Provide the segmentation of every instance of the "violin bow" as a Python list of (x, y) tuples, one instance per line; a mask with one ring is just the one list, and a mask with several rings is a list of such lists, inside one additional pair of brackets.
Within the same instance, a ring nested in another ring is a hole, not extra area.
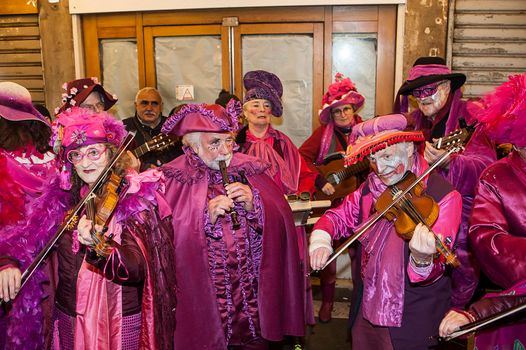
[(353, 243), (365, 233), (370, 228), (384, 216), (391, 208), (397, 204), (399, 200), (412, 190), (419, 183), (436, 168), (442, 163), (453, 153), (459, 152), (462, 148), (461, 145), (452, 147), (433, 163), (429, 167), (426, 171), (419, 176), (411, 185), (402, 192), (381, 212), (377, 213), (355, 231), (355, 233), (346, 240), (329, 258), (325, 264), (320, 270), (324, 269), (340, 255)]
[(445, 337), (435, 337), (440, 341), (449, 341), (459, 337), (476, 331), (482, 328), (490, 325), (501, 319), (511, 316), (522, 311), (526, 309), (526, 302), (518, 305), (509, 309), (502, 311), (492, 316), (487, 317), (475, 322), (469, 323), (462, 326), (456, 331)]
[(37, 269), (47, 257), (53, 248), (53, 247), (63, 234), (73, 223), (75, 218), (87, 202), (93, 197), (95, 193), (105, 181), (107, 176), (119, 158), (123, 155), (127, 148), (135, 137), (136, 131), (130, 131), (123, 141), (115, 154), (101, 174), (99, 176), (90, 190), (74, 208), (60, 226), (57, 231), (53, 236), (41, 250), (37, 256), (23, 273), (21, 277), (21, 284), (20, 289), (22, 289), (29, 279), (30, 279)]

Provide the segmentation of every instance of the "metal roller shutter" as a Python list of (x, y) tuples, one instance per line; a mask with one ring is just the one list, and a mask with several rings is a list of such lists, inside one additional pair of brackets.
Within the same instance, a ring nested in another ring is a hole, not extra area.
[(506, 80), (509, 75), (526, 72), (526, 0), (455, 0), (453, 32), (450, 37), (448, 50), (452, 69), (467, 75), (464, 93), (465, 98), (480, 96)]

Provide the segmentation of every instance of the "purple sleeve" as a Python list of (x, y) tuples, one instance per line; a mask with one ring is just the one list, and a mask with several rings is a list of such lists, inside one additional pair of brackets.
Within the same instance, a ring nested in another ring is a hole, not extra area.
[(469, 243), (480, 263), (483, 271), (493, 282), (504, 288), (509, 288), (526, 277), (526, 263), (524, 259), (524, 253), (526, 249), (526, 238), (512, 235), (501, 202), (504, 198), (494, 185), (482, 178), (477, 188), (477, 194), (475, 198), (470, 222)]
[(351, 236), (353, 232), (357, 227), (359, 223), (358, 223), (360, 211), (360, 199), (362, 186), (360, 188), (347, 196), (345, 198), (341, 205), (335, 208), (327, 210), (325, 214), (321, 217), (315, 225), (313, 229), (320, 229), (329, 233), (334, 240)]
[(113, 243), (113, 248), (112, 252), (108, 258), (97, 258), (88, 252), (86, 256), (86, 261), (95, 266), (104, 272), (106, 278), (116, 283), (122, 284), (131, 283), (135, 283), (143, 281), (145, 277), (145, 267), (146, 263), (143, 255), (137, 243), (131, 234), (125, 228), (122, 233), (122, 239), (121, 244)]
[[(451, 250), (455, 242), (459, 226), (460, 227), (462, 202), (461, 195), (456, 191), (452, 191), (443, 198), (438, 204), (440, 209), (438, 219), (432, 227), (433, 232), (437, 235), (441, 237), (442, 241)], [(413, 264), (409, 263), (407, 267), (407, 272), (412, 283), (422, 283), (427, 284), (441, 277), (444, 271), (445, 265), (445, 259), (441, 256), (434, 259), (431, 269), (416, 268)], [(444, 242), (449, 241), (449, 243)]]
[(445, 171), (447, 180), (463, 195), (473, 196), (476, 184), (479, 177), (486, 167), (496, 161), (495, 146), (482, 131), (479, 127), (475, 131), (467, 145), (465, 150), (460, 154), (452, 154), (449, 166), (449, 170)]

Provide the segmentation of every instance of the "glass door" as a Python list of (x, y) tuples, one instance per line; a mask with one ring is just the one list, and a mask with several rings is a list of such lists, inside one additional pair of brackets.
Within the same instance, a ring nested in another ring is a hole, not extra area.
[(309, 121), (317, 119), (317, 112), (322, 98), (323, 56), (323, 25), (314, 23), (300, 23), (296, 24), (242, 24), (237, 28), (235, 38), (235, 55), (236, 95), (242, 97), (242, 78), (246, 72), (254, 70), (265, 70), (276, 74), (283, 83), (283, 104), (284, 108), (283, 117), (273, 119), (273, 126), (288, 135), (298, 147), (301, 143), (312, 134), (313, 124)]
[[(167, 115), (172, 108), (182, 103), (213, 103), (224, 84), (223, 80), (229, 76), (223, 72), (223, 28), (219, 25), (204, 25), (202, 26), (176, 26), (144, 27), (145, 59), (146, 85), (156, 87), (160, 92), (164, 102), (164, 115)], [(184, 88), (184, 93), (176, 95), (176, 89), (183, 86), (191, 86), (191, 88)], [(229, 69), (226, 64), (224, 69)]]

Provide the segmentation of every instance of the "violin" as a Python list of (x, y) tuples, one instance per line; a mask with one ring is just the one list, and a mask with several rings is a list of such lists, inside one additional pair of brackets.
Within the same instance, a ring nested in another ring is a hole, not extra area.
[[(113, 238), (113, 234), (109, 234), (106, 238), (105, 234), (108, 229), (108, 224), (114, 213), (120, 198), (120, 194), (124, 183), (124, 178), (112, 172), (109, 176), (105, 184), (101, 189), (101, 193), (99, 196), (91, 198), (86, 205), (86, 209), (87, 217), (91, 219), (93, 223), (91, 234), (94, 244), (93, 249), (98, 257), (105, 258), (111, 254), (111, 239)], [(104, 228), (100, 231), (95, 230), (95, 225), (99, 225)]]
[[(438, 252), (443, 255), (447, 264), (456, 267), (460, 266), (458, 259), (434, 232), (430, 228), (437, 220), (439, 213), (439, 209), (438, 205), (433, 198), (426, 194), (421, 182), (419, 182), (413, 187), (400, 199), (400, 194), (404, 192), (409, 186), (415, 182), (416, 178), (415, 174), (411, 172), (407, 172), (404, 176), (401, 181), (394, 185), (390, 186), (380, 195), (375, 204), (375, 208), (378, 212), (382, 212), (397, 198), (396, 204), (390, 207), (383, 215), (388, 221), (394, 221), (395, 230), (404, 240), (410, 240), (418, 223), (426, 225), (433, 235)], [(451, 243), (451, 239), (447, 238), (445, 243)]]
[[(372, 227), (376, 223), (392, 208), (398, 205), (399, 202), (403, 201), (403, 202), (407, 201), (406, 195), (415, 187), (419, 186), (421, 181), (442, 163), (448, 157), (453, 153), (461, 152), (462, 148), (462, 145), (456, 144), (450, 148), (425, 171), (404, 189), (397, 189), (400, 191), (395, 196), (391, 196), (391, 200), (387, 204), (383, 210), (378, 211), (359, 227), (355, 230), (354, 234), (347, 239), (329, 258), (325, 263), (321, 270), (322, 270), (326, 267), (340, 255), (353, 243)], [(455, 256), (453, 255), (449, 259), (453, 265), (455, 261), (450, 259)], [(418, 218), (415, 223), (421, 222), (425, 223), (425, 220), (420, 222)]]

